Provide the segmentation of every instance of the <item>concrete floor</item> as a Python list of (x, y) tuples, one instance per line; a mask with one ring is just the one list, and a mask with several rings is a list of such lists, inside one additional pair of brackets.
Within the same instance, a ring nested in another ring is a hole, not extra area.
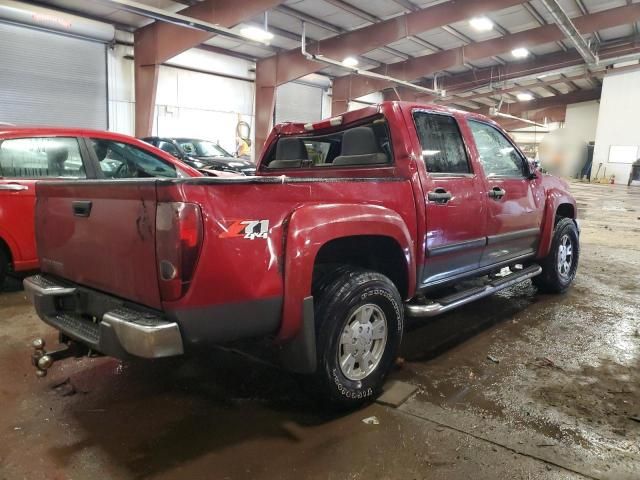
[[(343, 417), (316, 413), (291, 376), (230, 352), (214, 352), (202, 358), (126, 363), (104, 358), (71, 360), (55, 365), (47, 378), (37, 379), (29, 362), (29, 340), (42, 335), (53, 345), (57, 336), (37, 319), (15, 281), (0, 296), (0, 480), (24, 478), (34, 479), (183, 478), (231, 479), (254, 478), (285, 479), (507, 479), (640, 478), (640, 423), (629, 418), (640, 412), (640, 189), (615, 186), (574, 184), (583, 225), (580, 267), (575, 286), (564, 296), (537, 295), (529, 282), (431, 321), (411, 324), (403, 346), (403, 361), (391, 377), (417, 385), (420, 391), (397, 409), (375, 405)], [(379, 425), (364, 424), (363, 418), (377, 416)]]

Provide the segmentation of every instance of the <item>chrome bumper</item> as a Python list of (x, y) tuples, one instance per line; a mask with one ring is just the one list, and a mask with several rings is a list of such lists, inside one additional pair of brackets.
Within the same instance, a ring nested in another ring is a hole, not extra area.
[[(184, 354), (182, 337), (179, 327), (175, 322), (166, 321), (161, 315), (148, 311), (139, 310), (132, 308), (119, 299), (82, 287), (67, 284), (43, 275), (35, 275), (25, 279), (23, 283), (26, 292), (41, 319), (67, 336), (83, 343), (91, 348), (107, 355), (122, 358), (130, 355), (145, 358), (157, 358)], [(104, 306), (99, 313), (83, 312), (81, 306), (92, 304), (92, 295), (94, 300), (93, 304)], [(65, 303), (72, 305), (72, 308), (60, 308)]]

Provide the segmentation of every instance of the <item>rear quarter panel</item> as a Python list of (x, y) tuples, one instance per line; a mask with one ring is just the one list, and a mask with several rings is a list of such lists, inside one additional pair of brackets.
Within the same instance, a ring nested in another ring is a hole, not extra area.
[[(317, 251), (326, 241), (343, 236), (380, 233), (400, 240), (412, 262), (415, 254), (416, 218), (411, 181), (400, 178), (359, 179), (351, 178), (289, 178), (283, 183), (250, 183), (224, 184), (211, 179), (175, 183), (171, 188), (158, 187), (158, 201), (173, 201), (180, 197), (200, 204), (205, 225), (203, 247), (190, 289), (181, 300), (163, 305), (166, 310), (187, 310), (226, 304), (238, 304), (267, 299), (277, 300), (276, 304), (284, 307), (284, 317), (277, 337), (286, 340), (297, 332), (302, 300), (311, 294), (311, 273)], [(246, 237), (242, 229), (250, 225), (242, 222), (252, 222), (257, 230), (268, 223), (265, 237)], [(202, 321), (215, 321), (215, 318), (203, 318)]]

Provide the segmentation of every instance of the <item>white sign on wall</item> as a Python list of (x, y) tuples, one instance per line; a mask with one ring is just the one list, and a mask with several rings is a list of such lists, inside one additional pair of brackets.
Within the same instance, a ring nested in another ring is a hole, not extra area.
[(608, 162), (612, 163), (633, 164), (638, 158), (638, 146), (628, 146), (612, 145), (610, 148)]

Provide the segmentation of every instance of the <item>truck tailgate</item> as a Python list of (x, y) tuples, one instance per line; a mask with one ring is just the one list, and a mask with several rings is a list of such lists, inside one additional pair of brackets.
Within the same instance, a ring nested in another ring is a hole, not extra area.
[(138, 180), (134, 181), (108, 181), (45, 182), (37, 184), (36, 225), (36, 238), (42, 271), (68, 280), (158, 309), (161, 305), (157, 274), (155, 240), (156, 204), (156, 180)]

